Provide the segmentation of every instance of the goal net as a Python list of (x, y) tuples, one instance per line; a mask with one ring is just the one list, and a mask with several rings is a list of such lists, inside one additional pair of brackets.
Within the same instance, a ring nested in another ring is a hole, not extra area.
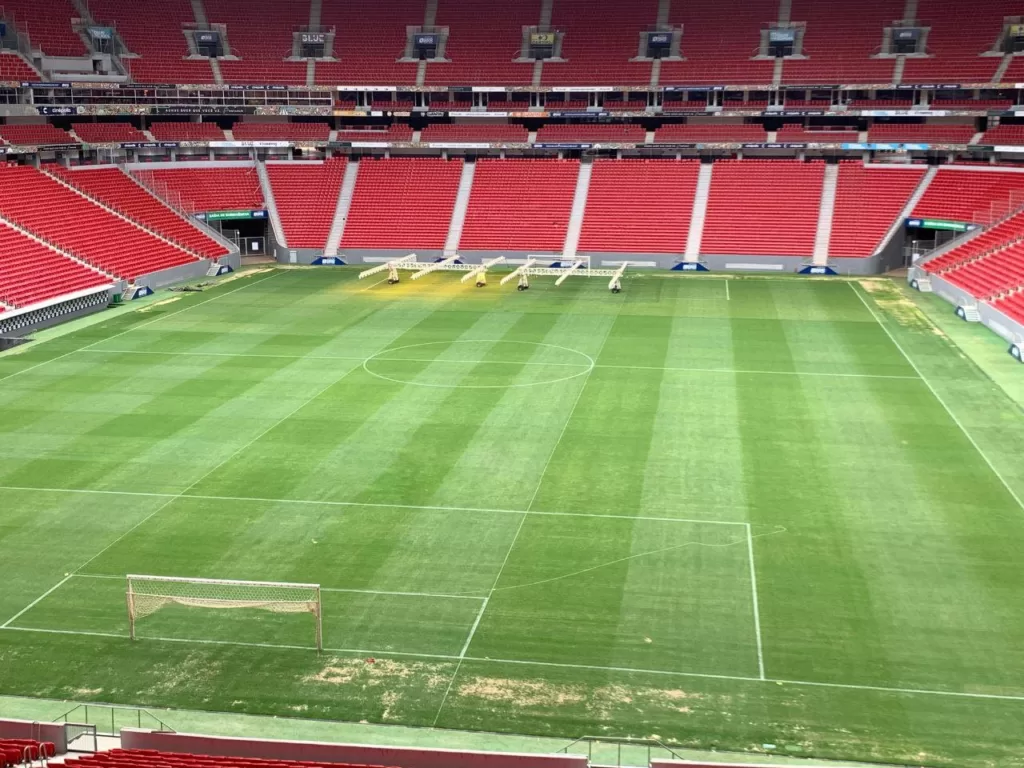
[(127, 603), (131, 639), (136, 639), (136, 622), (172, 604), (199, 608), (222, 609), (251, 609), (283, 614), (292, 613), (311, 613), (315, 619), (316, 648), (322, 651), (322, 610), (320, 585), (283, 582), (242, 581), (136, 575), (127, 575)]

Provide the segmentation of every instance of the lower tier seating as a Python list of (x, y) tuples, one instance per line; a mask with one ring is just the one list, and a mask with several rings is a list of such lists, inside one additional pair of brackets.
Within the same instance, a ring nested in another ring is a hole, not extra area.
[(829, 249), (829, 255), (835, 257), (868, 257), (874, 253), (921, 181), (924, 174), (924, 167), (867, 167), (858, 161), (840, 163)]
[(126, 750), (116, 749), (67, 759), (66, 764), (75, 768), (383, 768), (379, 766), (358, 766), (342, 763), (321, 763), (308, 761), (276, 760), (228, 756), (212, 756), (174, 753), (152, 750)]
[(1024, 244), (1018, 242), (984, 257), (957, 267), (941, 274), (942, 278), (966, 290), (976, 297), (983, 299), (991, 299), (1007, 292), (1024, 286)]
[[(93, 269), (86, 267), (8, 226), (0, 222), (0, 301), (12, 307), (23, 307), (91, 288), (97, 288), (111, 283), (110, 278)], [(6, 741), (0, 739), (0, 754), (4, 753)], [(15, 764), (20, 761), (9, 761), (10, 766)]]
[(994, 307), (1018, 322), (1024, 323), (1024, 291), (1018, 291), (991, 303)]
[(307, 248), (322, 249), (326, 244), (336, 209), (341, 185), (348, 158), (341, 157), (314, 164), (268, 163), (267, 168), (275, 203), (279, 214), (287, 245), (292, 248)]
[(943, 167), (938, 172), (922, 198), (914, 208), (912, 216), (934, 218), (985, 224), (1000, 218), (1011, 210), (1014, 205), (1024, 203), (1024, 172), (991, 170), (987, 168)]
[(230, 210), (260, 210), (266, 208), (258, 174), (254, 167), (238, 168), (165, 169), (143, 171), (135, 173), (147, 185), (176, 207), (189, 213)]

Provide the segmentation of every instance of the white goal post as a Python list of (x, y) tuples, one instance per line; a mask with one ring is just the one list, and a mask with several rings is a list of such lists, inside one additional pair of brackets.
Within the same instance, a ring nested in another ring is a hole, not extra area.
[(285, 582), (271, 582), (172, 577), (128, 574), (126, 596), (131, 639), (136, 640), (136, 621), (151, 615), (167, 605), (175, 604), (193, 607), (220, 609), (250, 609), (281, 613), (312, 613), (315, 621), (316, 649), (323, 650), (321, 588), (319, 584), (308, 584)]

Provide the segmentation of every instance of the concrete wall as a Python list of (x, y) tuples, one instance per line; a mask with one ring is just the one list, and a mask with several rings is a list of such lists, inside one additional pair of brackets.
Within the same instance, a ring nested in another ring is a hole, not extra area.
[(392, 766), (399, 768), (588, 768), (587, 756), (500, 753), (393, 747), (365, 745), (218, 737), (127, 729), (121, 731), (122, 747), (126, 749), (154, 749), (181, 753), (273, 759)]
[(0, 739), (32, 739), (44, 742), (50, 742), (54, 744), (58, 755), (67, 753), (64, 723), (43, 723), (24, 720), (0, 719)]
[(209, 269), (212, 262), (206, 258), (192, 263), (159, 271), (140, 277), (135, 281), (139, 285), (146, 286), (155, 290), (160, 287), (176, 283), (199, 278), (205, 276)]
[[(1011, 343), (1024, 343), (1024, 324), (1019, 323), (991, 306), (978, 300), (965, 291), (935, 275), (931, 275), (930, 279), (933, 292), (951, 304), (955, 309), (962, 306), (976, 306), (981, 317), (980, 322), (1002, 338)], [(912, 279), (918, 275), (918, 271), (912, 271), (907, 279)]]

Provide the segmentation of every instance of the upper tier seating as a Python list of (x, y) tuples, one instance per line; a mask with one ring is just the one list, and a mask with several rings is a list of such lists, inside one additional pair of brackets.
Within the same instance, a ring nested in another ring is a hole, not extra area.
[(413, 130), (408, 124), (394, 124), (388, 127), (379, 126), (369, 130), (352, 128), (346, 129), (337, 130), (337, 140), (342, 141), (399, 142), (408, 142), (412, 140)]
[(150, 186), (177, 207), (189, 213), (229, 210), (262, 210), (265, 205), (258, 175), (255, 168), (212, 168), (208, 169), (170, 169), (148, 170), (138, 174)]
[(76, 135), (83, 141), (90, 143), (146, 142), (150, 141), (144, 133), (129, 123), (120, 122), (102, 123), (81, 122), (74, 124), (73, 129)]
[(581, 252), (684, 253), (689, 230), (700, 163), (694, 160), (599, 160), (594, 163), (579, 246)]
[(910, 142), (908, 143), (933, 143), (966, 144), (970, 142), (976, 132), (974, 125), (912, 124), (880, 123), (869, 127), (868, 138), (870, 142), (891, 143)]
[(33, 168), (25, 166), (0, 167), (0, 214), (62, 249), (106, 271), (130, 280), (157, 271), (194, 262), (193, 256), (122, 219)]
[(985, 132), (981, 141), (982, 144), (1003, 145), (1024, 146), (1024, 125), (1006, 124), (1002, 124)]
[(382, 768), (378, 766), (358, 766), (341, 763), (321, 763), (306, 761), (276, 760), (229, 756), (212, 756), (172, 753), (153, 750), (127, 750), (116, 749), (109, 751), (96, 753), (67, 759), (68, 768)]
[(162, 0), (158, 3), (147, 3), (142, 14), (137, 0), (89, 0), (89, 7), (95, 19), (101, 23), (116, 26), (119, 34), (132, 52), (142, 58), (125, 58), (124, 62), (134, 81), (144, 83), (197, 84), (213, 83), (213, 73), (208, 60), (184, 60), (190, 53), (185, 37), (181, 32), (182, 24), (195, 24), (192, 7), (189, 0)]
[(524, 126), (508, 124), (481, 124), (473, 125), (451, 124), (432, 124), (423, 129), (421, 136), (421, 142), (479, 142), (502, 143), (526, 143), (528, 138), (528, 131)]
[(707, 100), (694, 100), (674, 99), (670, 93), (663, 99), (662, 112), (706, 112), (708, 108)]
[(211, 23), (225, 23), (227, 28), (227, 39), (232, 55), (240, 57), (241, 61), (222, 60), (218, 62), (226, 83), (245, 84), (283, 84), (306, 85), (306, 61), (286, 62), (282, 60), (292, 55), (293, 45), (292, 31), (309, 23), (309, 0), (284, 2), (277, 0), (203, 0), (207, 17)]
[(23, 81), (39, 81), (40, 78), (33, 68), (28, 65), (25, 60), (18, 55), (7, 52), (0, 52), (0, 81), (22, 82)]
[(57, 166), (51, 166), (48, 170), (55, 172), (72, 185), (126, 216), (203, 257), (214, 259), (226, 254), (227, 249), (204, 233), (196, 226), (171, 209), (119, 168), (84, 168), (73, 171)]
[(626, 123), (586, 123), (584, 124), (558, 124), (546, 125), (540, 128), (537, 133), (537, 142), (596, 141), (610, 143), (644, 143), (646, 132), (643, 126)]
[(688, 0), (688, 2), (673, 2), (670, 7), (669, 22), (674, 25), (683, 24), (682, 54), (687, 60), (679, 62), (662, 61), (660, 81), (662, 85), (695, 84), (724, 84), (767, 85), (772, 82), (774, 62), (750, 60), (757, 54), (762, 29), (767, 23), (778, 20), (779, 0), (749, 0), (739, 3), (723, 3), (718, 0)]
[(648, 106), (646, 100), (633, 100), (621, 101), (617, 99), (606, 98), (603, 103), (604, 109), (613, 112), (645, 112)]
[(331, 129), (328, 123), (291, 122), (285, 123), (277, 122), (269, 123), (244, 121), (236, 123), (231, 130), (235, 139), (239, 141), (264, 141), (268, 140), (285, 141), (328, 141)]
[(783, 66), (783, 83), (893, 83), (895, 59), (874, 59), (870, 57), (879, 51), (882, 42), (883, 28), (903, 16), (904, 0), (859, 0), (855, 2), (830, 3), (817, 0), (794, 0), (790, 18), (797, 22), (807, 22), (802, 52), (808, 59), (787, 59)]
[(579, 162), (575, 160), (535, 159), (482, 159), (477, 162), (472, 190), (460, 246), (463, 250), (538, 250), (559, 252), (563, 249), (579, 170)]
[(790, 160), (726, 160), (715, 162), (701, 249), (701, 254), (774, 255), (812, 256), (823, 184), (824, 162), (807, 163)]
[(36, 124), (34, 125), (0, 125), (0, 139), (8, 143), (18, 145), (74, 144), (78, 143), (69, 133), (50, 124)]
[[(0, 301), (15, 307), (23, 307), (83, 290), (111, 284), (111, 280), (97, 271), (80, 264), (39, 243), (5, 224), (0, 223)], [(0, 740), (0, 752), (4, 743)]]
[(87, 53), (84, 43), (72, 27), (71, 19), (81, 16), (69, 0), (4, 0), (1, 6), (5, 16), (15, 24), (19, 31), (28, 33), (33, 49), (40, 49), (50, 56), (82, 56)]
[(552, 27), (565, 33), (560, 54), (567, 62), (545, 62), (542, 72), (542, 85), (650, 85), (652, 68), (650, 62), (630, 62), (638, 53), (640, 33), (650, 28), (657, 20), (658, 0), (553, 0)]
[(268, 163), (267, 170), (287, 244), (291, 248), (307, 248), (322, 249), (326, 244), (336, 209), (341, 185), (348, 158), (340, 157), (316, 164)]
[(985, 224), (1003, 216), (1010, 210), (1010, 206), (1024, 203), (1024, 172), (977, 170), (967, 168), (943, 167), (932, 181), (923, 197), (915, 207), (912, 216), (942, 219)]
[(840, 163), (829, 251), (831, 257), (868, 257), (874, 253), (921, 181), (925, 170), (921, 167), (896, 168), (887, 166), (864, 166), (859, 160)]
[(792, 143), (796, 142), (819, 143), (834, 143), (857, 142), (859, 134), (855, 128), (847, 129), (834, 128), (835, 130), (815, 128), (806, 128), (802, 125), (785, 125), (777, 132), (776, 139), (779, 142)]
[(418, 67), (416, 63), (398, 63), (397, 59), (403, 56), (406, 45), (406, 27), (423, 25), (425, 13), (425, 0), (376, 0), (372, 2), (354, 3), (349, 0), (322, 0), (321, 26), (336, 29), (333, 53), (338, 62), (316, 62), (315, 73), (316, 84), (375, 85), (415, 84)]
[(436, 158), (406, 158), (368, 159), (360, 160), (357, 181), (342, 240), (343, 247), (414, 249), (442, 249), (445, 245), (463, 167), (462, 161)]
[(910, 99), (852, 99), (849, 103), (849, 107), (853, 109), (872, 109), (895, 110), (910, 110), (913, 106), (913, 101)]
[(955, 110), (977, 110), (1000, 109), (1007, 109), (1014, 103), (1008, 99), (948, 99), (942, 98), (941, 94), (937, 94), (932, 99), (929, 105), (930, 109), (942, 110), (946, 109)]
[(215, 123), (203, 122), (199, 123), (189, 122), (152, 122), (149, 130), (157, 141), (222, 141), (226, 139), (224, 132)]
[(732, 143), (739, 142), (765, 142), (767, 138), (764, 128), (760, 125), (750, 124), (669, 124), (656, 130), (655, 141), (664, 143), (717, 142)]
[(902, 83), (987, 83), (991, 81), (1000, 62), (1000, 57), (984, 57), (979, 54), (993, 49), (1002, 33), (1004, 16), (1021, 14), (1020, 4), (1014, 0), (978, 0), (966, 4), (958, 0), (920, 0), (917, 7), (917, 18), (931, 28), (926, 41), (929, 58), (907, 58), (902, 78)]
[[(450, 31), (444, 55), (451, 63), (431, 63), (427, 65), (426, 85), (490, 84), (495, 85), (531, 85), (534, 67), (532, 63), (513, 63), (521, 54), (524, 26), (535, 26), (540, 22), (541, 0), (519, 0), (507, 3), (496, 3), (489, 0), (438, 0), (437, 24), (449, 26)], [(416, 24), (422, 24), (422, 13)]]

